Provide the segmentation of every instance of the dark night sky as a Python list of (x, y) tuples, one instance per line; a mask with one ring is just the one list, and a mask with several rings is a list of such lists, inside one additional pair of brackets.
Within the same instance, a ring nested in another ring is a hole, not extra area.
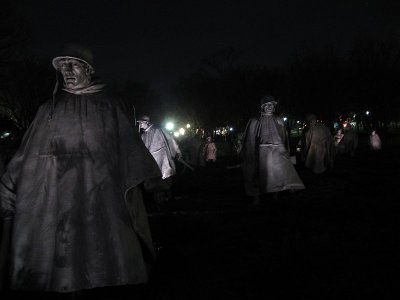
[(92, 48), (95, 56), (97, 74), (106, 78), (148, 79), (159, 89), (162, 95), (166, 92), (166, 87), (178, 78), (198, 67), (202, 58), (226, 47), (232, 47), (236, 50), (243, 51), (242, 63), (272, 66), (284, 64), (296, 53), (305, 49), (332, 45), (344, 52), (349, 48), (354, 37), (365, 35), (393, 34), (400, 38), (399, 1), (361, 1), (357, 0), (337, 1), (306, 1), (284, 0), (254, 2), (250, 1), (152, 1), (90, 0), (70, 1), (48, 0), (32, 1), (16, 1), (20, 13), (29, 23), (34, 36), (34, 50), (41, 55), (50, 58), (56, 55), (64, 42), (74, 40), (81, 40)]

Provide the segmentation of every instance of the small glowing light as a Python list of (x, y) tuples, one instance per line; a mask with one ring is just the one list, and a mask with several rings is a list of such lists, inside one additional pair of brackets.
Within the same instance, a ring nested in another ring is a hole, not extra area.
[(184, 135), (185, 133), (185, 129), (184, 128), (180, 128), (179, 131), (179, 132), (180, 135)]
[(186, 124), (186, 128), (190, 128), (192, 126), (190, 124)]
[(231, 131), (235, 130), (231, 127), (228, 129)]
[(287, 117), (283, 117), (283, 120), (286, 121), (287, 121)]
[(365, 114), (368, 115), (371, 113), (367, 110)]
[(173, 130), (174, 128), (174, 124), (172, 122), (168, 122), (165, 127), (167, 130)]
[(5, 133), (1, 134), (0, 138), (5, 138), (11, 135), (11, 133), (9, 132), (3, 132)]
[(300, 124), (300, 121), (297, 121), (297, 124)]
[(180, 133), (177, 131), (175, 131), (174, 134), (175, 137), (179, 137)]

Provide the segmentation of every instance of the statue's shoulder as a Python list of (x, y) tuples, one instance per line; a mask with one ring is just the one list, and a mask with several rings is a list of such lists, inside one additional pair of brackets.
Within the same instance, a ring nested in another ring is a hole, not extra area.
[(259, 118), (257, 117), (253, 117), (249, 119), (248, 122), (248, 126), (252, 125), (260, 123), (259, 122)]
[(53, 106), (53, 102), (55, 101), (51, 98), (46, 100), (41, 104), (40, 104), (38, 108), (38, 112), (41, 112), (47, 110)]
[(255, 117), (249, 119), (246, 125), (245, 132), (247, 134), (249, 134), (251, 132), (255, 132), (257, 129), (260, 123), (259, 118)]

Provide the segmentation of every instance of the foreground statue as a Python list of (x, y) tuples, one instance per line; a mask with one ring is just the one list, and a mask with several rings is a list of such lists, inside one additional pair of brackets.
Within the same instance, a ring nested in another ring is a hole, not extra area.
[(60, 57), (54, 58), (53, 65), (57, 72), (60, 83), (55, 90), (54, 97), (40, 107), (34, 120), (24, 136), (19, 149), (10, 162), (0, 182), (1, 217), (7, 222), (12, 222), (9, 255), (9, 281), (12, 289), (64, 292), (69, 292), (98, 287), (146, 283), (148, 279), (149, 268), (155, 257), (147, 217), (142, 198), (140, 184), (150, 178), (160, 176), (160, 171), (119, 103), (105, 93), (105, 86), (93, 77), (94, 73), (92, 53), (86, 48), (78, 45), (67, 45)]
[(242, 167), (245, 183), (245, 189), (248, 196), (252, 196), (254, 200), (253, 204), (258, 204), (260, 195), (267, 193), (275, 193), (285, 190), (297, 190), (305, 188), (303, 182), (299, 177), (291, 161), (289, 153), (289, 142), (286, 127), (282, 118), (275, 116), (274, 114), (277, 103), (272, 96), (267, 95), (261, 98), (261, 117), (250, 119), (246, 127), (241, 154), (243, 160)]

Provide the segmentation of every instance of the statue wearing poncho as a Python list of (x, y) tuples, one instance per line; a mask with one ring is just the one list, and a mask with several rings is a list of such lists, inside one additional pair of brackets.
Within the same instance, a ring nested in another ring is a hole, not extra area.
[(145, 283), (148, 279), (148, 266), (155, 257), (146, 213), (138, 185), (146, 179), (160, 176), (159, 168), (117, 102), (106, 95), (101, 84), (90, 82), (81, 88), (71, 89), (66, 85), (62, 91), (58, 91), (54, 98), (40, 107), (34, 120), (24, 137), (19, 149), (8, 165), (6, 173), (2, 176), (0, 184), (1, 216), (12, 221), (10, 260), (11, 289), (67, 292), (97, 287)]
[(250, 196), (256, 196), (267, 193), (279, 192), (285, 190), (291, 190), (304, 189), (304, 185), (293, 166), (287, 149), (289, 149), (287, 132), (283, 120), (273, 115), (275, 109), (276, 101), (267, 97), (262, 104), (262, 112), (259, 118), (250, 119), (246, 127), (241, 156), (243, 160), (242, 167), (245, 183), (246, 194)]

